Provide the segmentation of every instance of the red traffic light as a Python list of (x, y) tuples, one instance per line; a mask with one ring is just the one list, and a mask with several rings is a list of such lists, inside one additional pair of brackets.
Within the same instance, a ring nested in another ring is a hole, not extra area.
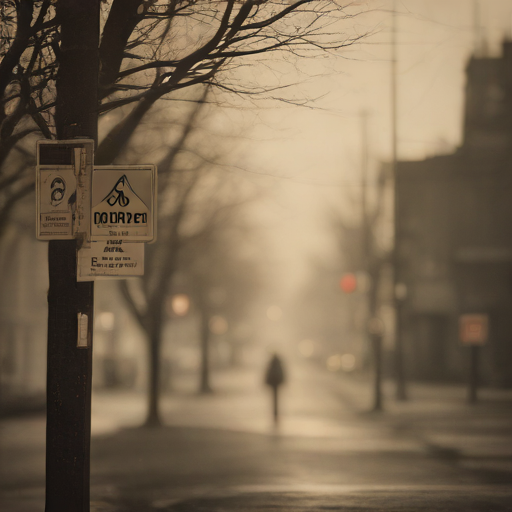
[(357, 286), (357, 279), (355, 275), (356, 274), (350, 273), (345, 273), (340, 280), (340, 287), (343, 292), (348, 293), (346, 294), (352, 293), (356, 290)]

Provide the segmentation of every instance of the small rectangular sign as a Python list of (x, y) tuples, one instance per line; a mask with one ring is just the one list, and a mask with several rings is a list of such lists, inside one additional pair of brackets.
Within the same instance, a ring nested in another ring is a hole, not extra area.
[(460, 340), (463, 344), (472, 345), (483, 345), (488, 341), (489, 321), (487, 314), (464, 314), (459, 317), (459, 330)]
[(95, 167), (93, 171), (91, 207), (91, 240), (96, 241), (121, 239), (127, 241), (150, 242), (155, 238), (156, 184), (156, 169), (154, 165), (129, 166), (118, 165), (112, 166)]
[(37, 141), (36, 148), (37, 163), (36, 174), (36, 237), (41, 240), (62, 240), (73, 239), (78, 236), (88, 239), (90, 212), (89, 208), (90, 184), (92, 171), (94, 147), (94, 142), (88, 138), (64, 141), (43, 140)]
[(91, 242), (90, 247), (79, 249), (77, 260), (77, 281), (92, 281), (98, 279), (121, 279), (131, 277), (135, 277), (144, 275), (144, 244), (126, 242), (121, 239), (113, 239), (97, 242)]
[(89, 348), (88, 322), (88, 315), (83, 313), (78, 313), (78, 325), (77, 348)]
[(36, 178), (37, 214), (36, 224), (37, 228), (36, 235), (39, 240), (62, 240), (74, 238), (73, 227), (74, 199), (76, 191), (76, 180), (73, 167), (61, 166), (39, 167)]

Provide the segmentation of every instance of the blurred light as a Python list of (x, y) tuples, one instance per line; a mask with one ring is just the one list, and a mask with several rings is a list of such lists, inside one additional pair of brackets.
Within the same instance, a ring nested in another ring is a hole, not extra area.
[(348, 294), (352, 293), (356, 290), (357, 286), (357, 279), (355, 275), (356, 274), (350, 273), (345, 273), (340, 280), (340, 287), (342, 291)]
[(209, 323), (209, 328), (212, 333), (220, 335), (226, 333), (228, 329), (228, 324), (227, 320), (223, 317), (219, 315), (215, 315), (210, 318)]
[(368, 325), (368, 332), (371, 334), (379, 336), (383, 335), (385, 328), (383, 321), (379, 318), (378, 317), (374, 317), (369, 320)]
[(395, 286), (395, 296), (397, 300), (403, 300), (407, 298), (408, 292), (407, 286), (405, 283), (398, 282)]
[(208, 294), (211, 303), (218, 306), (222, 305), (226, 300), (227, 296), (227, 293), (225, 289), (221, 287), (215, 287), (211, 289), (210, 289)]
[(300, 341), (298, 347), (298, 349), (300, 353), (303, 357), (308, 358), (312, 356), (314, 352), (314, 343), (312, 340), (308, 339), (303, 339), (305, 340)]
[(233, 330), (233, 334), (237, 339), (242, 340), (249, 338), (252, 332), (252, 328), (250, 324), (241, 322), (237, 324)]
[(176, 361), (179, 367), (188, 370), (198, 370), (200, 367), (200, 359), (197, 350), (187, 346), (181, 346), (177, 351), (176, 357)]
[(364, 294), (364, 293), (368, 293), (371, 287), (371, 278), (368, 272), (364, 271), (359, 271), (357, 272), (356, 273), (356, 278), (357, 286), (356, 284), (357, 291)]
[(178, 316), (185, 316), (188, 312), (190, 308), (190, 300), (188, 296), (184, 294), (177, 294), (172, 297), (171, 302), (171, 308), (174, 313)]
[(340, 354), (336, 354), (331, 356), (327, 359), (327, 369), (332, 372), (336, 372), (337, 371), (341, 368), (342, 362), (342, 358)]
[(113, 330), (114, 326), (115, 316), (113, 312), (108, 312), (104, 311), (106, 312), (102, 312), (97, 316), (97, 320), (100, 327), (105, 330)]
[(346, 353), (341, 356), (341, 369), (346, 372), (350, 372), (354, 370), (356, 365), (356, 359), (354, 355), (352, 354)]
[(266, 313), (269, 320), (274, 321), (279, 321), (282, 317), (283, 313), (281, 308), (277, 305), (273, 305), (268, 308)]

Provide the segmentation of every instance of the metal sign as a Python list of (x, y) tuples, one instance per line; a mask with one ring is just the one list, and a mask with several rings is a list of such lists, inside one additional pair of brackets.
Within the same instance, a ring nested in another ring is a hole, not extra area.
[(464, 314), (459, 317), (459, 328), (460, 340), (463, 344), (472, 345), (483, 345), (488, 341), (489, 321), (488, 315), (484, 314)]
[(131, 242), (149, 242), (154, 240), (156, 231), (155, 213), (156, 209), (156, 169), (153, 165), (93, 167), (94, 153), (94, 142), (86, 138), (62, 141), (37, 141), (36, 195), (37, 199), (37, 238), (41, 240), (63, 240), (80, 239), (77, 261), (77, 281), (89, 281), (99, 279), (135, 277), (144, 275), (144, 244)]
[(95, 167), (93, 171), (92, 184), (91, 213), (91, 240), (95, 241), (120, 239), (127, 241), (149, 242), (155, 239), (155, 226), (154, 213), (156, 209), (156, 170), (154, 165), (134, 166), (117, 166)]
[(37, 142), (36, 195), (36, 237), (41, 240), (60, 240), (73, 239), (81, 236), (84, 240), (88, 238), (90, 213), (88, 201), (92, 171), (94, 144), (92, 140), (82, 139), (64, 141), (55, 141), (43, 140)]
[(73, 215), (74, 205), (70, 201), (70, 197), (75, 197), (76, 187), (76, 180), (73, 168), (56, 167), (44, 168), (38, 167), (38, 171), (36, 179), (37, 213), (37, 230), (36, 235), (39, 240), (61, 240), (74, 238), (73, 229)]
[(82, 248), (78, 251), (77, 264), (77, 281), (90, 281), (100, 279), (136, 277), (144, 275), (144, 244), (126, 242), (121, 239), (115, 239), (98, 242), (92, 242), (88, 248)]

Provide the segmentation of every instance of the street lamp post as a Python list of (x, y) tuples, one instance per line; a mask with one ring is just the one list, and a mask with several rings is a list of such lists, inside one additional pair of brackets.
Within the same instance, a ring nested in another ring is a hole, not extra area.
[(368, 332), (371, 338), (374, 357), (374, 396), (373, 411), (382, 411), (382, 340), (384, 332), (384, 325), (381, 319), (377, 317), (373, 317), (369, 320), (368, 327)]
[(397, 400), (406, 400), (406, 391), (404, 374), (403, 353), (403, 345), (401, 324), (402, 316), (401, 308), (402, 304), (396, 293), (396, 288), (399, 282), (398, 234), (399, 232), (399, 222), (397, 166), (398, 151), (397, 124), (397, 73), (396, 34), (397, 30), (396, 23), (396, 0), (394, 0), (392, 14), (392, 37), (391, 48), (392, 52), (391, 61), (391, 84), (392, 136), (392, 175), (394, 187), (393, 212), (394, 222), (394, 241), (392, 258), (394, 286), (394, 294), (393, 298), (395, 311), (395, 365), (396, 387), (396, 396)]

